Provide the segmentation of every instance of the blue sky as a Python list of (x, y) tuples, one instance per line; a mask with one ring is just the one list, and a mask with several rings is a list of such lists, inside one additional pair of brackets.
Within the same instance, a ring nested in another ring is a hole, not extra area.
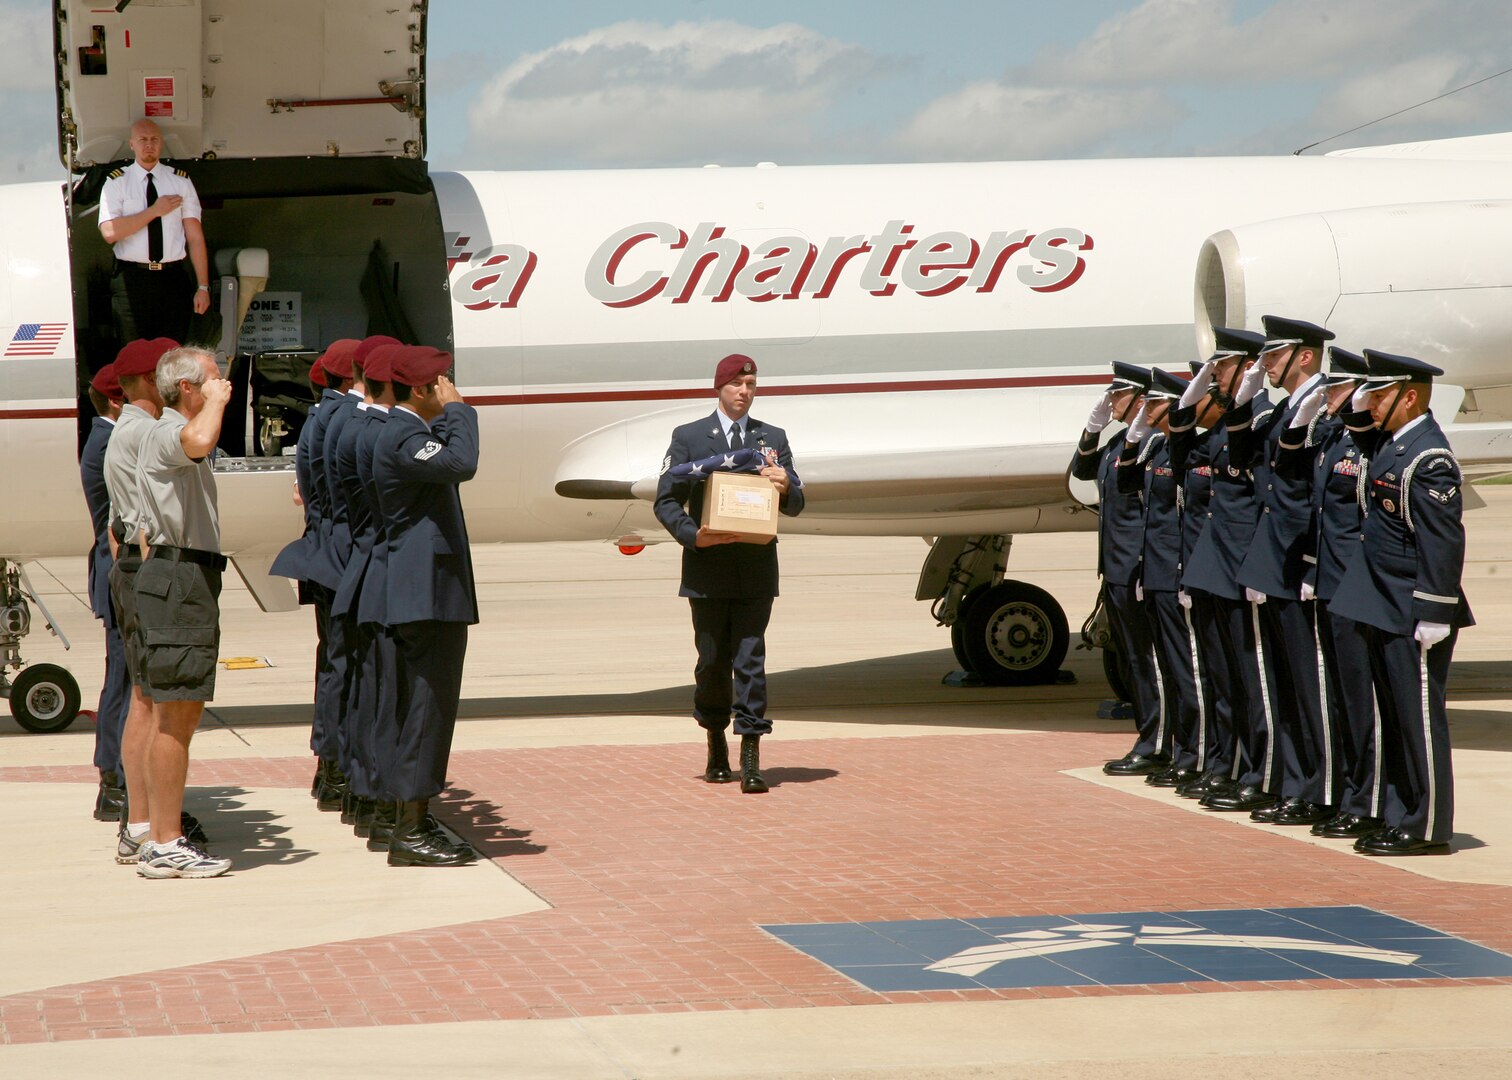
[[(769, 2), (759, 6), (719, 0), (627, 4), (588, 0), (551, 4), (513, 0), (432, 0), (430, 18), (429, 159), (436, 168), (567, 168), (704, 164), (843, 162), (1282, 153), (1511, 65), (1512, 4), (1491, 0), (1085, 0), (1055, 3), (1009, 0)], [(0, 76), (8, 107), (0, 118), (0, 182), (58, 177), (46, 5), (40, 0), (0, 0), (0, 41), (14, 61)], [(1495, 132), (1512, 126), (1512, 75), (1324, 147)]]

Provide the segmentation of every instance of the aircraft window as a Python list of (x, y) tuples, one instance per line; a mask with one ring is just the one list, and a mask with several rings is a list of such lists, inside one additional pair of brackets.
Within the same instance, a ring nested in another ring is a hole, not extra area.
[(78, 49), (80, 74), (86, 76), (102, 76), (108, 74), (105, 29), (102, 25), (93, 25), (91, 35), (91, 43)]

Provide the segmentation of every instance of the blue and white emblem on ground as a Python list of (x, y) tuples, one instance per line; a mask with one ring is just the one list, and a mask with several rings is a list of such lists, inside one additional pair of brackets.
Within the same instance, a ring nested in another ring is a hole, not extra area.
[(1208, 982), (1290, 981), (1320, 979), (1441, 979), (1512, 976), (1512, 956), (1365, 907), (1343, 907), (1164, 912), (1125, 912), (1079, 915), (764, 926), (768, 933), (870, 989), (882, 991)]

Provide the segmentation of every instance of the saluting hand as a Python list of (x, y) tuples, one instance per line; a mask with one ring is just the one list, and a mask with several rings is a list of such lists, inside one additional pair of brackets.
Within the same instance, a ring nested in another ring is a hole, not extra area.
[(440, 376), (437, 380), (436, 401), (443, 406), (452, 403), (465, 403), (465, 400), (452, 381), (445, 376)]
[(1241, 378), (1239, 386), (1234, 395), (1234, 405), (1243, 405), (1257, 397), (1265, 380), (1266, 374), (1264, 367), (1256, 361), (1249, 367)]
[(1104, 391), (1091, 413), (1085, 426), (1086, 432), (1095, 434), (1101, 432), (1112, 419), (1112, 402), (1114, 391), (1111, 387)]
[(1292, 419), (1289, 424), (1289, 428), (1298, 429), (1307, 428), (1321, 411), (1326, 403), (1324, 384), (1320, 382), (1302, 398)]
[(1215, 365), (1214, 360), (1207, 360), (1190, 381), (1188, 386), (1183, 392), (1179, 402), (1181, 407), (1186, 408), (1194, 406), (1206, 396), (1213, 380)]
[(207, 406), (223, 408), (229, 403), (232, 395), (232, 384), (227, 380), (218, 378), (208, 380), (200, 387)]
[(1154, 431), (1153, 425), (1150, 424), (1148, 416), (1148, 401), (1142, 401), (1129, 425), (1126, 440), (1131, 443), (1136, 444), (1140, 443)]

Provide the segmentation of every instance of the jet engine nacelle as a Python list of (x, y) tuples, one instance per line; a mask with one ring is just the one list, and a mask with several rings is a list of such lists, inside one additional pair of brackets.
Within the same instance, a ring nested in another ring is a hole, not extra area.
[(1212, 326), (1260, 328), (1261, 315), (1278, 314), (1317, 322), (1336, 332), (1340, 344), (1353, 350), (1368, 347), (1415, 356), (1445, 368), (1448, 380), (1468, 388), (1512, 384), (1512, 199), (1379, 206), (1303, 215), (1250, 224), (1218, 233), (1205, 240), (1198, 259), (1195, 286), (1196, 326), (1203, 356), (1213, 348)]

